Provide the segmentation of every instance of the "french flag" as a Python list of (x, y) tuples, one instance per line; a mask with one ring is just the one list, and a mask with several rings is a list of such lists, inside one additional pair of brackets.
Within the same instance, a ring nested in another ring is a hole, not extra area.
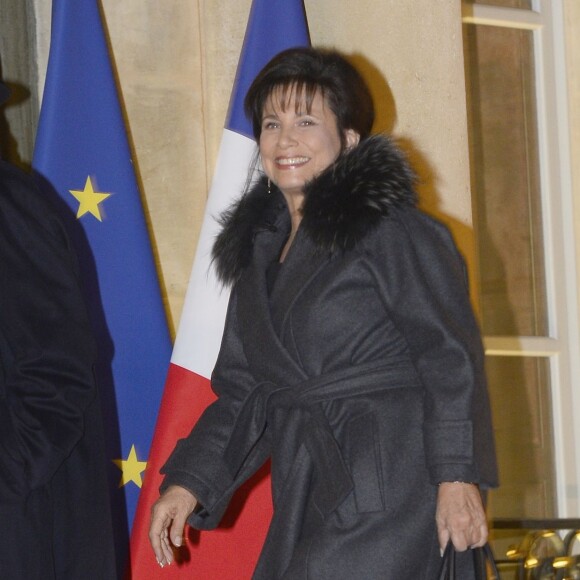
[(149, 545), (148, 532), (151, 506), (156, 501), (162, 478), (158, 472), (172, 451), (177, 440), (186, 436), (204, 410), (214, 399), (209, 380), (220, 346), (229, 294), (218, 282), (211, 261), (211, 249), (219, 228), (216, 218), (241, 194), (248, 176), (248, 168), (256, 149), (250, 123), (243, 111), (243, 100), (252, 81), (264, 65), (276, 54), (287, 48), (310, 45), (303, 0), (253, 0), (229, 108), (186, 297), (172, 356), (131, 536), (131, 552), (129, 577), (134, 580), (192, 578), (200, 580), (243, 580), (251, 577), (266, 535), (272, 512), (268, 465), (239, 490), (218, 530), (201, 533), (188, 529), (185, 546), (178, 551), (177, 562), (161, 570)]

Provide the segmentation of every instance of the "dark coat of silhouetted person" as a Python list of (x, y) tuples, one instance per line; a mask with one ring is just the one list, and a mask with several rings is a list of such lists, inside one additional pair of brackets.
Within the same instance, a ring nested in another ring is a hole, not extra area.
[(59, 217), (38, 190), (32, 177), (0, 159), (0, 536), (0, 578), (14, 580), (103, 580), (116, 578), (110, 507), (106, 477), (102, 418), (93, 369), (96, 351), (79, 282), (77, 261)]

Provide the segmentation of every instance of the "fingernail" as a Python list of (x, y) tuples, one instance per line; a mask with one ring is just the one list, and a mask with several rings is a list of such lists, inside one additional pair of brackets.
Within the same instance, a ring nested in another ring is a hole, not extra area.
[(180, 547), (181, 545), (181, 538), (182, 537), (179, 536), (175, 537), (174, 544), (175, 546)]
[(164, 565), (160, 560), (156, 558), (157, 562), (162, 569), (164, 566)]
[(444, 551), (441, 547), (440, 550), (440, 554), (442, 558), (444, 554)]

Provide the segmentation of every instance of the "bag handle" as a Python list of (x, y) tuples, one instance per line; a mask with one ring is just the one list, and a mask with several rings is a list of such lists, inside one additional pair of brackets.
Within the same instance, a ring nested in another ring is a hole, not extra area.
[[(487, 542), (483, 547), (472, 549), (475, 563), (475, 572), (476, 580), (486, 580), (488, 574), (482, 575), (482, 568), (475, 556), (479, 553), (484, 564), (489, 563), (495, 579), (501, 580), (495, 559), (490, 545)], [(462, 580), (456, 577), (456, 551), (450, 539), (443, 554), (438, 580)]]

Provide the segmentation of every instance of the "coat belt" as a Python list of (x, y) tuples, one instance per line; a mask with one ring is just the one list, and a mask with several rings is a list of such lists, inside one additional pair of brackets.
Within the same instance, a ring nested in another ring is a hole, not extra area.
[(392, 388), (420, 386), (420, 382), (416, 370), (408, 357), (394, 357), (379, 364), (375, 362), (354, 366), (347, 369), (312, 378), (291, 386), (280, 386), (267, 381), (256, 387), (243, 403), (224, 454), (224, 458), (231, 471), (233, 478), (237, 475), (249, 453), (266, 429), (267, 417), (272, 407), (287, 409), (291, 414), (291, 420), (298, 422), (299, 426), (294, 432), (299, 434), (300, 439), (297, 443), (296, 450), (303, 444), (307, 450), (316, 472), (316, 480), (313, 491), (313, 498), (324, 517), (335, 510), (353, 488), (352, 480), (339, 445), (334, 436), (320, 403), (327, 401), (371, 394)]

